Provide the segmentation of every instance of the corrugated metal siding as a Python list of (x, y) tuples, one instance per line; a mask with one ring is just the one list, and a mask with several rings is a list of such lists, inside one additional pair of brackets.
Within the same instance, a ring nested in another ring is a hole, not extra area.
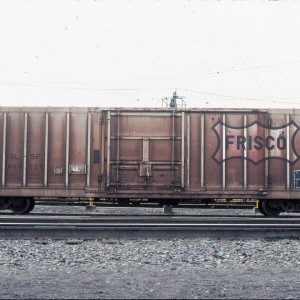
[(121, 196), (123, 192), (132, 191), (135, 197), (156, 197), (162, 193), (170, 197), (176, 196), (185, 197), (222, 197), (223, 193), (241, 196), (245, 194), (254, 195), (262, 189), (267, 190), (271, 197), (300, 197), (298, 190), (293, 187), (294, 172), (300, 171), (300, 140), (299, 136), (300, 111), (290, 110), (277, 110), (263, 111), (213, 110), (207, 111), (197, 110), (175, 111), (154, 109), (150, 110), (120, 109), (103, 110), (95, 108), (1, 108), (0, 109), (0, 149), (1, 195), (5, 195), (5, 189), (9, 190), (10, 196), (14, 193), (34, 194), (35, 189), (38, 195), (90, 195), (102, 197)]

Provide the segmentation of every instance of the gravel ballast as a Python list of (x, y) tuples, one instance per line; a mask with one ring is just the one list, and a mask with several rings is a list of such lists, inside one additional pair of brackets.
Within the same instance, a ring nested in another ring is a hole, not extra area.
[[(299, 298), (300, 267), (300, 240), (229, 240), (197, 239), (174, 239), (170, 240), (144, 239), (129, 240), (121, 239), (81, 240), (55, 240), (43, 239), (21, 240), (0, 240), (1, 299), (39, 299), (43, 298), (54, 299), (61, 298), (78, 299), (87, 298), (91, 299), (100, 298), (136, 299), (141, 298), (178, 298), (214, 298), (290, 299)], [(71, 213), (84, 212), (84, 207), (38, 207), (34, 211), (58, 212), (67, 210)], [(209, 210), (209, 214), (240, 214), (243, 210)], [(125, 212), (121, 209), (113, 209), (114, 213)], [(145, 213), (145, 209), (136, 209), (137, 213)], [(245, 210), (244, 214), (253, 214), (253, 210)], [(101, 212), (112, 213), (112, 208)], [(205, 214), (208, 210), (196, 211)], [(147, 209), (148, 213), (153, 213), (152, 209)]]

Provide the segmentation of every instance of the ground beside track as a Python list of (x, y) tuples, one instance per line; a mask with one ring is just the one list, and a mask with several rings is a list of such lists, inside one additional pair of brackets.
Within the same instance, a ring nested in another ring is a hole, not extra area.
[[(270, 240), (218, 240), (207, 238), (203, 239), (184, 239), (162, 240), (155, 239), (121, 240), (116, 239), (84, 241), (78, 240), (69, 241), (37, 240), (0, 240), (0, 264), (1, 270), (0, 299), (55, 299), (59, 298), (80, 299), (110, 298), (127, 299), (149, 298), (156, 299), (165, 298), (170, 299), (197, 298), (230, 299), (234, 298), (245, 299), (295, 299), (299, 297), (300, 272), (298, 266), (300, 266), (299, 239)], [(210, 214), (238, 214), (238, 211), (226, 210), (218, 211), (209, 211)], [(44, 212), (62, 209), (63, 208), (37, 207), (36, 212), (43, 210)], [(82, 212), (84, 208), (67, 208)], [(255, 212), (247, 210), (242, 214), (252, 214)]]

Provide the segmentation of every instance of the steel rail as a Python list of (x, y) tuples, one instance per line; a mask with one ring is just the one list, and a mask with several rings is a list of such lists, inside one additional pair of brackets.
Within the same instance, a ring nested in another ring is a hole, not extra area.
[(226, 223), (230, 222), (251, 224), (255, 222), (258, 223), (289, 223), (300, 224), (300, 216), (288, 217), (268, 218), (261, 216), (233, 216), (226, 216), (222, 215), (218, 216), (208, 215), (144, 215), (146, 214), (138, 215), (86, 215), (50, 215), (46, 214), (39, 216), (31, 215), (27, 216), (11, 215), (8, 214), (0, 216), (0, 222), (41, 222), (65, 222), (69, 221), (82, 223), (83, 222), (96, 222), (100, 223), (104, 221), (130, 222), (139, 221), (145, 223), (150, 221), (153, 222), (178, 222), (211, 223), (213, 222)]
[(76, 224), (91, 223), (96, 224), (111, 223), (115, 222), (119, 224), (138, 223), (144, 224), (151, 223), (163, 224), (161, 223), (169, 224), (173, 223), (180, 224), (199, 224), (203, 225), (216, 223), (221, 225), (234, 224), (245, 224), (250, 225), (255, 224), (266, 225), (268, 224), (273, 225), (294, 224), (300, 226), (300, 217), (296, 217), (268, 218), (260, 216), (220, 216), (202, 215), (198, 216), (192, 215), (179, 215), (175, 216), (159, 215), (64, 215), (56, 216), (58, 215), (51, 216), (47, 215), (37, 216), (24, 216), (7, 215), (3, 216), (0, 216), (0, 224), (23, 223), (33, 224), (48, 223), (55, 223), (64, 224), (69, 223)]
[(4, 223), (0, 222), (0, 229), (5, 226), (14, 227), (54, 227), (65, 228), (69, 227), (100, 228), (108, 228), (106, 227), (115, 228), (126, 229), (131, 228), (135, 229), (146, 228), (155, 228), (159, 227), (161, 230), (172, 228), (176, 228), (176, 230), (182, 230), (194, 228), (229, 228), (245, 228), (243, 229), (252, 228), (280, 228), (284, 229), (289, 228), (298, 228), (300, 231), (300, 224), (292, 224), (288, 223), (278, 224), (265, 224), (255, 223), (251, 224), (245, 223), (241, 223), (237, 224), (231, 223), (222, 224), (218, 223), (193, 224), (189, 223), (134, 223), (128, 223), (122, 224), (109, 222), (100, 224), (90, 223), (51, 223), (47, 222), (39, 223), (27, 223), (29, 222), (21, 223)]
[(120, 218), (119, 216), (111, 217), (100, 216), (102, 218), (92, 216), (83, 218), (66, 217), (58, 218), (38, 218), (26, 217), (0, 218), (0, 238), (9, 239), (30, 239), (38, 237), (42, 238), (61, 239), (77, 238), (84, 239), (95, 239), (111, 237), (118, 238), (204, 238), (232, 238), (236, 239), (245, 238), (300, 238), (300, 218), (285, 218), (281, 219), (275, 218), (248, 218), (243, 217), (229, 218), (203, 218), (175, 216), (160, 216), (145, 218), (145, 216), (129, 216)]

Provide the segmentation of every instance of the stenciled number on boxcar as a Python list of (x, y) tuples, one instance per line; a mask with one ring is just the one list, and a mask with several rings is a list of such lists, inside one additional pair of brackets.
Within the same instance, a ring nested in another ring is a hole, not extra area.
[[(29, 158), (29, 161), (27, 161), (27, 165), (26, 169), (33, 170), (39, 170), (43, 168), (44, 164), (40, 163), (37, 162), (41, 159), (41, 154), (39, 153), (32, 153), (27, 155), (27, 158)], [(7, 168), (10, 169), (22, 169), (23, 167), (23, 156), (20, 155), (15, 153), (11, 153), (8, 155), (9, 161), (8, 165), (7, 163)]]

